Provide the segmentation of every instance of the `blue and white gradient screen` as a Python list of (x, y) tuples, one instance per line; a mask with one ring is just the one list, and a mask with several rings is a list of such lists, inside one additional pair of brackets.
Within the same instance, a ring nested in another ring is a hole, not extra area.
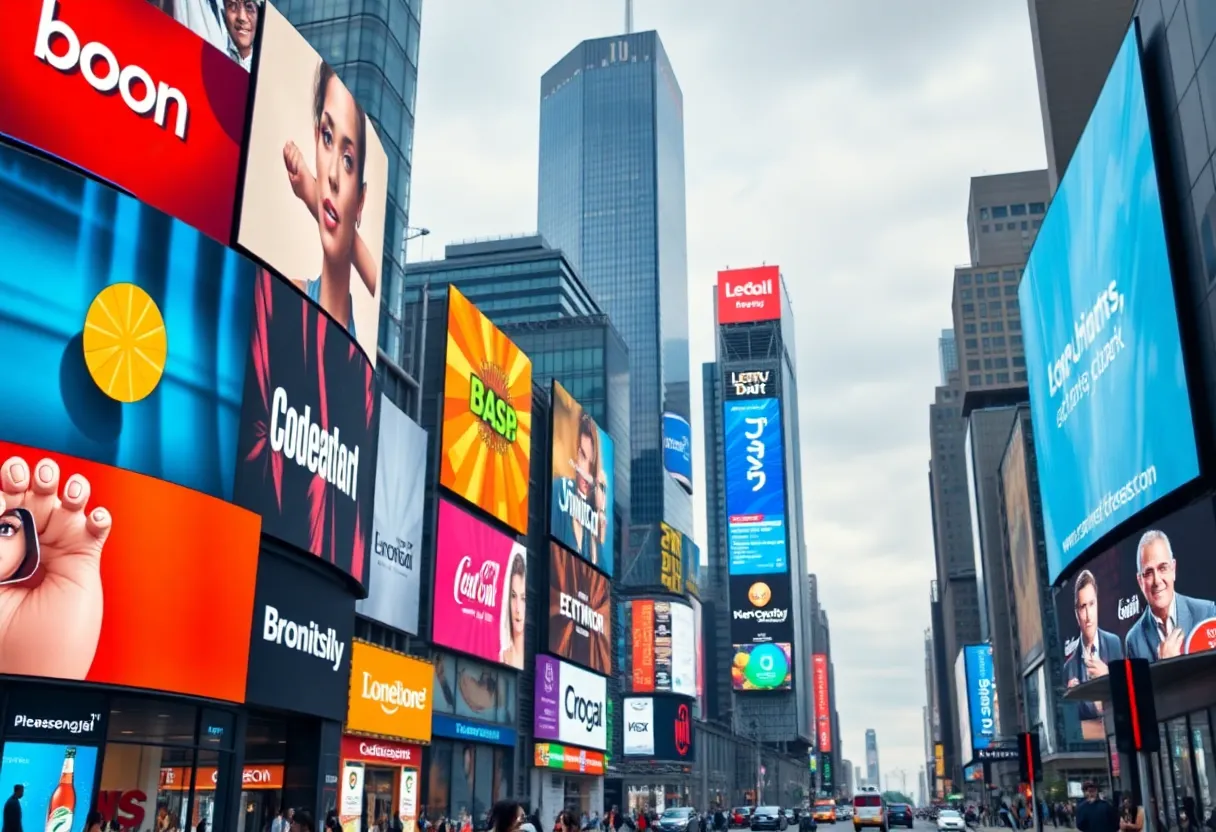
[[(996, 736), (997, 714), (996, 688), (991, 645), (985, 644), (965, 646), (964, 651), (972, 748), (988, 748)], [(971, 750), (966, 749), (964, 756)]]
[(734, 575), (769, 575), (786, 573), (788, 568), (785, 523), (784, 453), (779, 398), (728, 400), (724, 404), (725, 485), (728, 533), (729, 574)]

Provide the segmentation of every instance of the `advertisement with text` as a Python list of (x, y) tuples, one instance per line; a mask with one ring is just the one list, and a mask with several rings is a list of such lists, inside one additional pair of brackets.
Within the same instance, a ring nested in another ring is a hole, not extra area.
[(527, 532), (530, 468), (532, 405), (532, 365), (530, 359), (454, 287), (448, 287), (448, 321), (441, 445), (440, 484), (523, 534)]
[(615, 502), (615, 452), (613, 439), (600, 428), (588, 412), (555, 379), (552, 390), (552, 476), (550, 517), (551, 533), (563, 546), (610, 575), (613, 571), (615, 524), (613, 509)]
[(371, 121), (349, 89), (276, 8), (268, 3), (264, 8), (257, 81), (248, 145), (237, 243), (294, 284), (358, 341), (371, 364), (376, 362), (387, 195), (388, 160)]
[(604, 753), (578, 748), (571, 748), (555, 743), (539, 742), (535, 744), (534, 766), (538, 768), (553, 769), (591, 776), (602, 776), (605, 770), (605, 757)]
[(418, 634), (418, 605), (420, 593), (421, 554), (427, 456), (427, 432), (381, 394), (374, 506), (368, 576), (368, 597), (356, 603), (357, 612), (392, 627), (414, 634)]
[(733, 644), (790, 643), (794, 642), (794, 620), (792, 614), (792, 590), (790, 577), (786, 575), (752, 576), (736, 576), (729, 577), (730, 607), (731, 613), (730, 634)]
[(550, 543), (548, 618), (549, 622), (548, 651), (605, 675), (612, 674), (611, 638), (612, 634), (612, 618), (611, 588), (609, 579), (555, 543)]
[(756, 267), (718, 272), (717, 290), (717, 312), (718, 324), (747, 323), (780, 319), (781, 314), (780, 291), (780, 271), (778, 266), (761, 266)]
[(700, 570), (700, 550), (690, 536), (660, 520), (659, 527), (659, 547), (660, 583), (668, 592), (699, 597), (701, 577)]
[(816, 652), (812, 657), (812, 671), (814, 714), (816, 727), (817, 749), (821, 752), (832, 752), (832, 731), (829, 670), (828, 655)]
[(262, 515), (264, 531), (333, 564), (360, 582), (365, 580), (374, 502), (377, 397), (372, 366), (333, 323), (288, 284), (262, 269), (256, 280), (253, 330), (246, 373), (235, 502)]
[(691, 704), (684, 700), (671, 697), (626, 697), (623, 701), (623, 753), (625, 757), (692, 763), (696, 758), (692, 721)]
[(706, 709), (706, 676), (704, 622), (704, 614), (701, 602), (695, 598), (690, 600), (693, 618), (696, 669), (695, 676), (695, 698), (694, 716), (699, 719), (705, 719), (707, 714)]
[(692, 449), (691, 426), (689, 421), (676, 413), (667, 412), (663, 413), (663, 458), (665, 471), (690, 495), (693, 489)]
[(1032, 507), (1028, 486), (1032, 470), (1027, 464), (1028, 423), (1020, 416), (1015, 421), (1012, 435), (1000, 471), (1003, 489), (1006, 524), (1006, 537), (1008, 541), (1014, 612), (1016, 617), (1019, 653), (1024, 667), (1041, 653), (1043, 645), (1043, 616), (1039, 592), (1040, 578), (1037, 561), (1038, 551)]
[[(1069, 688), (1109, 673), (1109, 662), (1122, 658), (1142, 658), (1151, 662), (1216, 649), (1216, 570), (1209, 556), (1216, 544), (1216, 519), (1210, 499), (1186, 507), (1133, 534), (1093, 558), (1056, 594), (1056, 618), (1065, 656), (1064, 681)], [(1080, 703), (1079, 709), (1084, 737), (1097, 739), (1103, 736), (1101, 703)]]
[(1123, 521), (1198, 476), (1199, 464), (1141, 65), (1138, 28), (1130, 27), (1041, 227), (1018, 290), (1042, 503), (1049, 582), (1053, 582), (1093, 544)]
[(526, 590), (527, 550), (525, 546), (447, 501), (439, 500), (438, 514), (432, 634), (432, 642), (490, 661), (522, 669), (524, 660), (524, 635), (527, 605)]
[(534, 736), (538, 739), (556, 741), (598, 750), (606, 750), (607, 733), (605, 713), (607, 700), (606, 679), (555, 658), (541, 655), (536, 657), (534, 703)]
[[(157, 479), (40, 449), (0, 441), (0, 606), (8, 610), (0, 635), (0, 674), (43, 677), (160, 690), (237, 702), (244, 699), (260, 535), (259, 517), (225, 502)], [(148, 602), (193, 587), (207, 587), (208, 604), (178, 604), (169, 630), (149, 630)], [(167, 650), (190, 658), (191, 674), (167, 673), (154, 657)], [(173, 557), (164, 557), (166, 541), (172, 541)]]
[(87, 811), (74, 811), (74, 794), (71, 802), (65, 800), (62, 783), (64, 773), (70, 774), (73, 782), (82, 784), (82, 792), (87, 793), (95, 779), (98, 751), (97, 747), (8, 741), (3, 745), (0, 787), (12, 799), (17, 787), (25, 789), (19, 800), (21, 815), (31, 827), (43, 827), (48, 832), (86, 832)]
[(73, 171), (0, 145), (0, 181), (10, 198), (0, 198), (0, 291), (6, 300), (0, 314), (0, 341), (17, 357), (6, 369), (5, 439), (141, 473), (231, 501), (252, 314), (255, 269), (252, 263), (155, 210)]
[(639, 693), (673, 693), (691, 697), (697, 695), (697, 673), (696, 617), (691, 606), (679, 601), (639, 599), (628, 602), (627, 608), (630, 612), (630, 643), (631, 669), (630, 690)]
[(349, 700), (346, 727), (348, 731), (381, 735), (425, 742), (430, 742), (433, 704), (432, 690), (433, 666), (428, 662), (360, 641), (354, 641), (351, 646)]
[(113, 184), (227, 245), (230, 239), (249, 85), (249, 73), (149, 3), (133, 3), (128, 0), (9, 0), (4, 9), (5, 48), (0, 54), (0, 73), (5, 79), (5, 102), (0, 111), (0, 134), (44, 151)]
[(724, 395), (725, 399), (777, 398), (779, 394), (779, 371), (775, 369), (764, 369), (738, 370), (730, 370), (726, 372), (724, 384)]
[(971, 749), (986, 748), (992, 743), (997, 735), (997, 696), (992, 647), (986, 644), (967, 645), (963, 649), (971, 745), (963, 754), (969, 753)]
[(788, 571), (785, 522), (784, 455), (779, 398), (731, 400), (724, 402), (724, 458), (729, 566), (730, 575), (758, 575), (783, 574)]

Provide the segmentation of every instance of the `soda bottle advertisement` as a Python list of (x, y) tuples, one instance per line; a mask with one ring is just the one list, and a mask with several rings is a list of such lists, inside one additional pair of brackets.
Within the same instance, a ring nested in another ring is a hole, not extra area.
[(5, 800), (14, 795), (16, 787), (21, 786), (24, 792), (19, 798), (22, 814), (22, 828), (28, 832), (83, 832), (88, 812), (88, 796), (92, 789), (96, 772), (97, 748), (88, 746), (71, 746), (25, 742), (9, 742), (4, 745), (2, 763), (0, 767), (0, 791)]

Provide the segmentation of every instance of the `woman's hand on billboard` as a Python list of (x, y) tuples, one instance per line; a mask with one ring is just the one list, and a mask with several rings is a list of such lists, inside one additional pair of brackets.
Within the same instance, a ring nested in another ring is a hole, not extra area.
[(88, 480), (78, 473), (67, 478), (60, 496), (60, 468), (52, 459), (41, 459), (32, 470), (23, 458), (11, 457), (0, 466), (0, 513), (22, 506), (31, 512), (39, 542), (42, 561), (38, 572), (27, 582), (0, 587), (0, 673), (83, 680), (91, 665), (99, 639), (103, 610), (103, 597), (100, 569), (102, 551), (111, 529), (112, 517), (106, 509), (98, 507), (86, 512), (92, 489)]
[(311, 213), (316, 217), (316, 180), (308, 170), (302, 153), (298, 146), (292, 141), (288, 141), (283, 147), (283, 157), (289, 180), (293, 193), (306, 205)]

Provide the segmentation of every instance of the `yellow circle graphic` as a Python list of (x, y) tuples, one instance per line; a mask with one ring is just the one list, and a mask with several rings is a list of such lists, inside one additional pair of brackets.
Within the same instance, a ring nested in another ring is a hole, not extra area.
[(93, 300), (86, 315), (83, 333), (83, 350), (86, 365), (92, 379), (107, 396), (120, 402), (131, 403), (142, 400), (153, 392), (163, 376), (167, 355), (167, 334), (161, 312), (149, 294), (134, 283), (120, 283), (105, 287)]
[(750, 588), (748, 594), (749, 601), (756, 607), (762, 607), (768, 604), (771, 599), (772, 595), (770, 587), (765, 582), (756, 582)]

